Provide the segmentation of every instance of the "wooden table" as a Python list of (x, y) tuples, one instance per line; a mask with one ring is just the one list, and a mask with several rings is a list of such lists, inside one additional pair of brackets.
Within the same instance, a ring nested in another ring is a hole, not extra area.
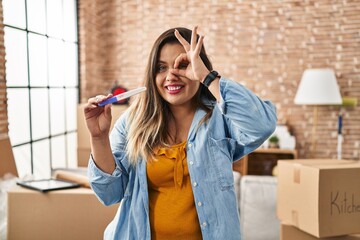
[(238, 161), (233, 164), (233, 170), (241, 173), (241, 175), (272, 175), (272, 170), (277, 164), (277, 160), (282, 159), (297, 159), (297, 151), (293, 150), (274, 148), (258, 148), (253, 152), (245, 156)]

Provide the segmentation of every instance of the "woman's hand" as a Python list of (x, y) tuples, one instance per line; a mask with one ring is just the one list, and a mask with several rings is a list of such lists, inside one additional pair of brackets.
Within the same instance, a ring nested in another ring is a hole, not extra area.
[[(176, 58), (175, 62), (174, 67), (179, 75), (184, 76), (191, 80), (198, 81), (202, 82), (210, 71), (205, 65), (200, 57), (200, 53), (203, 43), (204, 36), (200, 36), (197, 42), (197, 26), (195, 26), (192, 31), (191, 42), (192, 43), (188, 43), (186, 39), (183, 38), (179, 32), (175, 29), (175, 35), (184, 48), (186, 53), (181, 54)], [(184, 62), (189, 63), (186, 68), (178, 68)]]
[(101, 95), (88, 99), (88, 101), (84, 108), (84, 113), (87, 126), (90, 133), (91, 137), (97, 138), (104, 137), (108, 138), (109, 133), (110, 129), (112, 116), (111, 115), (111, 104), (106, 105), (101, 107), (96, 104), (113, 96), (110, 94), (107, 96)]

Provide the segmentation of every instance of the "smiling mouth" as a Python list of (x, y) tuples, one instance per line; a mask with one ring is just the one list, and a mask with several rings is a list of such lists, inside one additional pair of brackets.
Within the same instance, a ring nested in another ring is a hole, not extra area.
[(166, 86), (166, 88), (170, 91), (177, 91), (181, 89), (182, 88), (184, 87), (182, 86)]

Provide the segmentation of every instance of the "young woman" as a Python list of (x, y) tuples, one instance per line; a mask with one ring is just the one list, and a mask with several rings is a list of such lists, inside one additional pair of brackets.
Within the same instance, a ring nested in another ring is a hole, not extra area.
[(232, 163), (261, 145), (275, 129), (277, 118), (274, 106), (269, 102), (261, 100), (253, 93), (237, 82), (221, 77), (214, 71), (203, 46), (203, 36), (198, 36), (196, 26), (192, 31), (185, 28), (170, 29), (161, 34), (155, 42), (150, 54), (144, 81), (147, 91), (139, 95), (126, 112), (117, 121), (109, 137), (111, 118), (111, 105), (100, 107), (96, 104), (111, 96), (99, 96), (89, 99), (84, 111), (88, 128), (90, 132), (92, 153), (89, 163), (89, 176), (92, 187), (101, 202), (106, 205), (122, 202), (117, 214), (104, 233), (106, 239), (240, 239), (240, 224), (233, 180)]

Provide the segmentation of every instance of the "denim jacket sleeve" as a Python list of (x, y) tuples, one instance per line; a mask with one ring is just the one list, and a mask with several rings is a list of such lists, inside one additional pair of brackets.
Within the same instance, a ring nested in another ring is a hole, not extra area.
[(94, 191), (99, 199), (104, 205), (108, 205), (115, 204), (121, 201), (125, 194), (127, 188), (129, 177), (130, 167), (125, 153), (126, 135), (125, 125), (126, 121), (125, 114), (123, 114), (117, 121), (110, 135), (110, 139), (112, 152), (116, 163), (116, 167), (113, 173), (109, 174), (102, 171), (97, 167), (92, 157), (90, 157), (88, 169), (88, 175), (91, 187)]
[(220, 79), (220, 91), (221, 99), (217, 104), (217, 106), (223, 116), (229, 136), (229, 138), (234, 139), (240, 147), (241, 151), (234, 154), (235, 156), (240, 157), (249, 153), (259, 147), (275, 130), (277, 119), (275, 106), (269, 101), (263, 101), (256, 95), (241, 84), (231, 80), (223, 78)]

